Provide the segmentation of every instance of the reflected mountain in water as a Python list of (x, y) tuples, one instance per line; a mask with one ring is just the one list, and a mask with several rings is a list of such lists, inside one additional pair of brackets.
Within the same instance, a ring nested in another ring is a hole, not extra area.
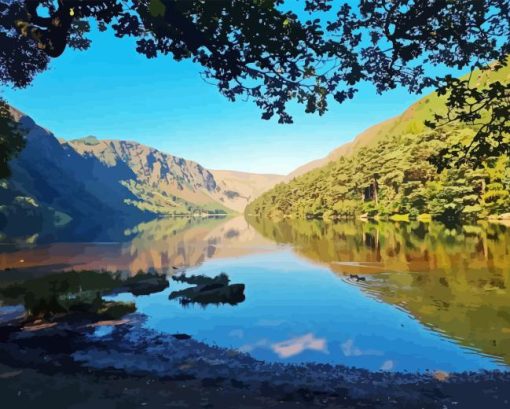
[[(369, 321), (375, 313), (385, 313), (388, 304), (405, 311), (429, 328), (424, 333), (438, 333), (459, 343), (510, 363), (510, 295), (508, 289), (510, 277), (510, 229), (502, 225), (486, 224), (449, 228), (437, 223), (363, 223), (359, 222), (327, 223), (319, 221), (284, 221), (277, 223), (266, 220), (240, 218), (170, 218), (143, 223), (124, 232), (125, 241), (114, 243), (58, 243), (15, 248), (3, 248), (0, 258), (1, 277), (4, 285), (10, 282), (46, 274), (50, 271), (76, 269), (120, 271), (133, 275), (140, 270), (174, 276), (188, 269), (190, 274), (203, 274), (213, 277), (225, 270), (238, 282), (246, 283), (247, 298), (232, 315), (228, 304), (207, 310), (169, 306), (169, 293), (158, 293), (136, 299), (137, 308), (148, 315), (158, 330), (166, 328), (172, 333), (184, 331), (231, 345), (230, 333), (252, 338), (239, 338), (237, 348), (261, 354), (261, 360), (275, 355), (282, 359), (298, 359), (303, 356), (336, 361), (339, 351), (347, 364), (353, 360), (371, 368), (393, 360), (404, 344), (414, 353), (418, 336), (423, 338), (423, 326), (414, 329), (404, 319), (389, 330)], [(273, 319), (279, 313), (279, 325), (268, 332), (248, 324), (254, 320)], [(359, 306), (351, 312), (342, 297), (348, 297), (351, 306), (355, 300)], [(400, 339), (396, 352), (386, 337)], [(367, 296), (381, 301), (380, 308), (367, 301)], [(325, 272), (324, 265), (333, 271), (343, 282)], [(174, 279), (172, 291), (185, 290)], [(179, 293), (175, 297), (192, 299), (191, 294)], [(318, 317), (330, 311), (335, 314), (322, 320)], [(319, 265), (315, 266), (297, 259), (295, 255)], [(429, 341), (439, 348), (443, 341)], [(402, 362), (384, 365), (403, 367)], [(407, 368), (420, 368), (411, 362)], [(120, 297), (119, 301), (134, 301)]]
[(474, 271), (485, 269), (492, 273), (502, 274), (510, 272), (510, 229), (500, 224), (481, 223), (477, 225), (465, 225), (449, 229), (440, 223), (432, 223), (352, 222), (327, 223), (316, 220), (298, 220), (275, 222), (265, 219), (250, 218), (249, 222), (264, 236), (278, 243), (291, 244), (298, 254), (310, 260), (326, 264), (334, 271), (346, 274), (369, 274), (392, 271), (426, 272), (432, 271), (449, 273), (453, 270)]
[(347, 281), (357, 285), (365, 291), (383, 301), (405, 309), (424, 324), (487, 354), (501, 357), (506, 363), (510, 363), (510, 230), (505, 225), (484, 223), (449, 229), (438, 223), (361, 223), (357, 222), (329, 223), (318, 221), (284, 221), (277, 223), (266, 220), (249, 219), (253, 226), (263, 235), (279, 243), (290, 243), (298, 254), (310, 260), (327, 265)]
[(121, 271), (136, 273), (140, 271), (157, 271), (161, 273), (172, 273), (181, 269), (199, 265), (206, 259), (222, 257), (234, 257), (255, 252), (273, 251), (272, 241), (262, 237), (246, 221), (242, 215), (234, 218), (170, 218), (154, 220), (124, 231), (126, 242), (104, 243), (57, 243), (10, 248), (4, 247), (0, 255), (0, 270), (8, 270), (2, 272), (2, 280), (19, 277), (23, 273), (29, 276), (55, 271), (74, 269)]

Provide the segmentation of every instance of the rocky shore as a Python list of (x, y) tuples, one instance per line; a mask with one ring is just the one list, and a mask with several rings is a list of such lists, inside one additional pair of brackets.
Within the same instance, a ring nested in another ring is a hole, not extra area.
[(406, 373), (372, 372), (347, 367), (315, 364), (291, 365), (261, 362), (237, 351), (211, 346), (182, 335), (170, 336), (146, 329), (143, 324), (145, 317), (137, 313), (129, 314), (118, 320), (101, 321), (75, 317), (71, 320), (26, 322), (20, 310), (13, 308), (0, 327), (0, 393), (6, 408), (50, 407), (54, 408), (173, 407), (206, 408), (317, 407), (348, 408), (510, 408), (510, 373), (499, 372), (460, 373), (456, 374), (436, 373), (416, 374)]

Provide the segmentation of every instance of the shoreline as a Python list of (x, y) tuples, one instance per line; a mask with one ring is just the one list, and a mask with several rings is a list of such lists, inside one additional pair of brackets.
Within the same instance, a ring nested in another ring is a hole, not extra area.
[[(14, 402), (22, 402), (12, 388), (40, 378), (42, 389), (38, 392), (43, 395), (46, 383), (53, 379), (53, 387), (48, 389), (52, 399), (59, 399), (54, 389), (61, 382), (63, 391), (67, 390), (65, 385), (75, 382), (97, 394), (96, 398), (108, 406), (123, 399), (122, 389), (127, 385), (143, 381), (151, 384), (149, 396), (140, 388), (140, 399), (153, 403), (153, 407), (165, 407), (160, 400), (168, 389), (175, 389), (174, 394), (186, 407), (210, 407), (235, 408), (239, 398), (249, 407), (297, 407), (301, 406), (369, 408), (403, 407), (408, 408), (480, 407), (484, 404), (491, 408), (510, 407), (510, 372), (490, 371), (455, 373), (425, 373), (373, 372), (366, 370), (326, 364), (284, 364), (259, 361), (246, 354), (233, 350), (205, 344), (196, 340), (163, 334), (143, 327), (145, 317), (138, 313), (125, 315), (121, 320), (97, 322), (82, 319), (26, 327), (19, 319), (0, 325), (0, 393)], [(102, 397), (102, 386), (97, 384), (97, 379), (107, 379), (112, 389), (110, 396)], [(206, 395), (209, 403), (197, 405), (196, 398)], [(61, 399), (71, 398), (62, 392)]]
[(381, 216), (377, 214), (370, 217), (368, 214), (340, 215), (325, 217), (323, 215), (298, 217), (292, 214), (288, 214), (276, 217), (265, 214), (248, 213), (244, 215), (249, 218), (266, 218), (274, 222), (299, 220), (331, 222), (385, 222), (402, 223), (416, 222), (429, 223), (433, 222), (442, 224), (450, 222), (461, 225), (468, 223), (474, 223), (485, 222), (502, 224), (506, 226), (510, 226), (510, 213), (491, 215), (484, 217), (469, 219), (461, 219), (443, 220), (439, 218), (435, 218), (428, 214), (422, 214), (415, 216), (408, 214), (394, 214)]

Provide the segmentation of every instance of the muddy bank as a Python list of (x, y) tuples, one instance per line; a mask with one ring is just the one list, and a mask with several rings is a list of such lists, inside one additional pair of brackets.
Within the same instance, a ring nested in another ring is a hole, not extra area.
[(187, 337), (166, 335), (143, 328), (144, 316), (135, 313), (126, 316), (121, 320), (95, 322), (84, 320), (27, 324), (20, 317), (0, 326), (0, 392), (8, 407), (26, 407), (52, 401), (52, 407), (142, 407), (209, 407), (228, 408), (251, 407), (291, 407), (314, 406), (320, 407), (435, 408), (510, 408), (510, 374), (499, 372), (448, 374), (403, 374), (383, 372), (373, 372), (339, 366), (313, 364), (301, 365), (289, 365), (261, 362), (237, 351), (211, 346)]

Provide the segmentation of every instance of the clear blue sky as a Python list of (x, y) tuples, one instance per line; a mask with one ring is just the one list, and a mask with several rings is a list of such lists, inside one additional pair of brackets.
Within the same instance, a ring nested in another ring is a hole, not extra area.
[(304, 163), (324, 156), (334, 148), (350, 140), (366, 128), (401, 112), (420, 97), (400, 89), (378, 96), (371, 85), (363, 86), (355, 99), (340, 105), (331, 100), (331, 109), (323, 116), (305, 114), (302, 106), (293, 109), (295, 122), (291, 125), (279, 125), (276, 120), (266, 121), (260, 119), (260, 110), (251, 102), (229, 102), (211, 85), (205, 83), (200, 76), (200, 67), (188, 61), (177, 63), (168, 56), (150, 60), (136, 53), (133, 39), (117, 39), (110, 32), (102, 33), (94, 32), (92, 46), (88, 51), (78, 52), (68, 49), (63, 56), (51, 62), (51, 69), (38, 76), (29, 88), (22, 90), (3, 89), (2, 95), (13, 105), (32, 117), (41, 125), (53, 131), (57, 137), (71, 139), (91, 135), (101, 138), (134, 140), (172, 154), (197, 161), (208, 168), (241, 170), (253, 172), (286, 174)]

